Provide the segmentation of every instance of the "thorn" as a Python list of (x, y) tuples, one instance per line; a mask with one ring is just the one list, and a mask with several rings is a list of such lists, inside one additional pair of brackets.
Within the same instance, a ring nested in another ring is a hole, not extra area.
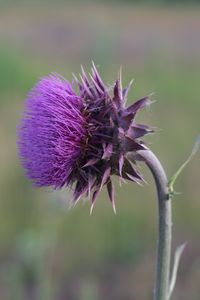
[(149, 97), (151, 97), (157, 93), (154, 92), (150, 92), (152, 93), (148, 94)]
[(81, 66), (81, 70), (83, 75), (88, 82), (87, 76), (84, 69), (82, 65)]
[(117, 214), (116, 209), (115, 202), (114, 203), (113, 201), (112, 206), (115, 216)]
[(91, 217), (93, 210), (95, 202), (94, 204), (94, 201), (91, 205), (90, 211), (90, 215)]
[(125, 107), (126, 106), (127, 98), (129, 91), (134, 81), (134, 79), (132, 79), (129, 83), (127, 87), (125, 89), (124, 88), (122, 92), (123, 100), (123, 106)]
[(79, 83), (79, 81), (75, 74), (73, 72), (72, 75), (76, 82)]
[(124, 156), (125, 155), (121, 154), (119, 160), (119, 174), (122, 178), (122, 171), (124, 163)]
[(97, 83), (91, 74), (89, 73), (91, 79), (95, 87), (99, 94), (102, 94), (103, 91), (102, 90)]
[(84, 88), (88, 95), (93, 99), (93, 96), (88, 86), (87, 85), (87, 84), (83, 78), (81, 74), (79, 74), (80, 77)]
[(118, 72), (119, 82), (119, 97), (122, 102), (122, 66), (120, 66), (119, 73)]
[(72, 208), (76, 208), (75, 207), (81, 198), (81, 196), (79, 196), (76, 200), (72, 202)]

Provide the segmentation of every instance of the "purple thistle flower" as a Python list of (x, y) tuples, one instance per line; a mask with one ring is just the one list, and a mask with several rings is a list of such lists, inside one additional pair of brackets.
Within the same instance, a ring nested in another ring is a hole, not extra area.
[(133, 163), (128, 160), (126, 154), (131, 151), (136, 152), (146, 147), (140, 138), (153, 131), (149, 126), (135, 123), (134, 119), (137, 111), (151, 103), (149, 97), (145, 97), (125, 108), (125, 103), (131, 83), (127, 88), (122, 89), (121, 80), (121, 71), (114, 85), (112, 97), (103, 82), (94, 64), (93, 63), (92, 72), (89, 79), (83, 68), (80, 77), (80, 81), (74, 76), (76, 82), (79, 88), (78, 94), (73, 85), (59, 75), (54, 74), (40, 80), (30, 93), (26, 103), (26, 110), (19, 129), (19, 149), (23, 165), (27, 172), (27, 176), (33, 181), (36, 186), (51, 186), (57, 190), (65, 186), (74, 189), (73, 200), (76, 204), (82, 196), (89, 196), (92, 202), (91, 211), (103, 186), (107, 185), (108, 194), (115, 212), (115, 202), (114, 189), (111, 176), (116, 175), (123, 179), (140, 183), (144, 180)]

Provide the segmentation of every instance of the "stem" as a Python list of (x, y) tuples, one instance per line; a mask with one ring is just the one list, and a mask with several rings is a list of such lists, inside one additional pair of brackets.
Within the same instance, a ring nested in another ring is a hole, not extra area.
[(148, 149), (146, 150), (141, 150), (137, 152), (137, 157), (132, 156), (134, 160), (144, 161), (150, 169), (155, 181), (157, 189), (158, 201), (158, 232), (157, 253), (156, 276), (155, 288), (154, 293), (154, 300), (169, 300), (169, 288), (170, 266), (171, 246), (172, 224), (171, 203), (171, 199), (169, 198), (168, 185), (168, 181), (164, 170), (160, 162), (154, 154)]

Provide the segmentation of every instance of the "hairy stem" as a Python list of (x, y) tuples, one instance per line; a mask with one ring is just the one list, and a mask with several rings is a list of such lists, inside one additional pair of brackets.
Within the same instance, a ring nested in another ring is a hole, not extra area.
[[(157, 189), (158, 201), (158, 232), (157, 253), (156, 276), (155, 288), (154, 293), (154, 300), (169, 300), (169, 287), (170, 267), (171, 247), (172, 223), (171, 204), (171, 200), (169, 196), (168, 187), (168, 181), (164, 170), (160, 162), (154, 154), (148, 149), (146, 150), (141, 150), (137, 152), (137, 157), (133, 156), (133, 160), (139, 160), (145, 162), (151, 171), (155, 181)], [(131, 156), (128, 158), (131, 159)]]

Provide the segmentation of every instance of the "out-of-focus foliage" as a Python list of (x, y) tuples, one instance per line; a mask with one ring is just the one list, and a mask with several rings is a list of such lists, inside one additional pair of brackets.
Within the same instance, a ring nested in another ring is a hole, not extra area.
[[(72, 73), (79, 73), (81, 62), (88, 70), (92, 58), (99, 67), (100, 72), (107, 83), (112, 85), (121, 64), (123, 68), (123, 84), (126, 85), (134, 77), (135, 82), (130, 92), (129, 104), (142, 95), (156, 92), (152, 99), (157, 101), (150, 109), (141, 113), (137, 120), (158, 127), (157, 133), (147, 138), (149, 145), (160, 158), (169, 175), (173, 174), (190, 152), (195, 139), (199, 135), (200, 87), (199, 83), (200, 71), (200, 12), (199, 8), (176, 9), (172, 7), (147, 7), (115, 5), (114, 1), (93, 1), (92, 4), (87, 1), (79, 5), (63, 1), (55, 2), (17, 2), (1, 1), (5, 9), (0, 10), (0, 250), (0, 300), (47, 299), (57, 300), (144, 299), (151, 299), (153, 286), (156, 234), (156, 206), (154, 185), (149, 173), (143, 165), (140, 166), (149, 184), (142, 188), (132, 184), (123, 185), (120, 189), (116, 178), (117, 194), (117, 217), (113, 214), (111, 206), (104, 191), (95, 207), (93, 215), (89, 218), (89, 203), (80, 203), (76, 208), (69, 210), (68, 200), (70, 196), (68, 190), (54, 192), (47, 190), (34, 189), (26, 178), (18, 157), (16, 142), (16, 127), (19, 123), (25, 99), (29, 90), (40, 77), (52, 72), (59, 72), (71, 81)], [(174, 299), (190, 300), (199, 300), (200, 257), (199, 222), (200, 212), (199, 191), (199, 153), (183, 173), (177, 183), (176, 190), (182, 192), (174, 200), (174, 246), (188, 240), (188, 244), (182, 260)]]
[[(178, 5), (176, 4), (183, 6), (199, 5), (200, 4), (199, 0), (84, 0), (84, 1), (84, 3), (93, 3), (91, 4), (98, 3), (109, 4), (116, 5), (114, 4), (131, 5), (145, 5), (152, 6), (150, 5), (156, 6), (160, 5), (171, 6)], [(28, 2), (25, 0), (0, 0), (0, 5), (7, 6), (12, 5), (10, 4), (19, 5), (23, 5), (21, 4)], [(68, 4), (72, 4), (77, 5), (75, 4), (79, 3), (83, 2), (83, 1), (79, 0), (57, 0), (56, 3), (58, 4), (63, 3)], [(39, 3), (54, 4), (54, 0), (35, 0), (34, 2), (35, 4)]]

